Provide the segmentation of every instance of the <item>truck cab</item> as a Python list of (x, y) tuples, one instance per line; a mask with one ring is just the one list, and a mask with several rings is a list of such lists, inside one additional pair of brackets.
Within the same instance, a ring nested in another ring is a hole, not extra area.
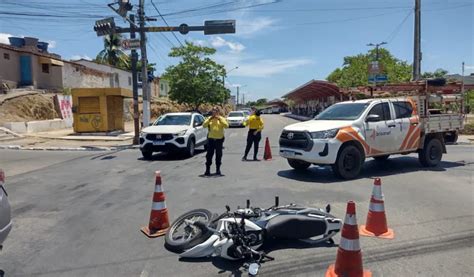
[(288, 160), (289, 165), (297, 170), (307, 169), (311, 164), (320, 165), (331, 165), (333, 170), (336, 175), (345, 179), (355, 178), (359, 173), (366, 158), (371, 157), (378, 161), (384, 161), (392, 154), (406, 154), (418, 152), (420, 161), (424, 166), (437, 166), (446, 150), (443, 137), (445, 132), (451, 132), (456, 129), (462, 128), (462, 117), (451, 117), (450, 128), (443, 130), (425, 130), (434, 119), (420, 114), (417, 107), (424, 101), (420, 98), (404, 97), (405, 98), (369, 99), (342, 102), (332, 105), (312, 120), (293, 124), (285, 127), (280, 136), (280, 155)]

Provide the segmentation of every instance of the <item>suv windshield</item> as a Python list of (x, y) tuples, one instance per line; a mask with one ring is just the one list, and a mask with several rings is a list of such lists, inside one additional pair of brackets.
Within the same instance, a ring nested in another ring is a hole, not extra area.
[(161, 117), (153, 124), (156, 125), (190, 125), (191, 119), (191, 115), (166, 115)]
[(244, 114), (241, 112), (233, 112), (229, 113), (228, 117), (244, 117)]
[(316, 117), (315, 120), (353, 120), (358, 118), (368, 105), (370, 103), (350, 103), (348, 104), (336, 104), (328, 108)]

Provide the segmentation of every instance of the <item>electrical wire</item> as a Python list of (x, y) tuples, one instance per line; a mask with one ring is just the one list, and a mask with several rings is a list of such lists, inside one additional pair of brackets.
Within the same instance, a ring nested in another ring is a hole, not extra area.
[[(166, 26), (170, 27), (168, 23), (164, 17), (160, 12), (157, 7), (153, 1), (154, 0), (151, 0), (151, 2), (153, 6), (160, 16), (166, 25)], [(181, 46), (182, 47), (184, 47), (183, 43), (181, 42), (174, 32), (171, 32), (172, 34)]]
[(395, 38), (397, 36), (401, 29), (404, 24), (412, 14), (415, 11), (411, 10), (410, 10), (406, 16), (402, 21), (388, 36), (385, 40), (387, 43), (391, 43)]

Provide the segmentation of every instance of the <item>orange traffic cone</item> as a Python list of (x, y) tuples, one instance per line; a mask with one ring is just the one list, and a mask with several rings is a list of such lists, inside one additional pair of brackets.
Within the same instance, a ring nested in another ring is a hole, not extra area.
[(388, 228), (387, 221), (384, 208), (384, 198), (381, 187), (381, 179), (377, 177), (374, 181), (374, 185), (370, 202), (366, 225), (361, 225), (359, 231), (361, 235), (365, 236), (369, 236), (390, 239), (394, 239), (394, 234), (393, 230)]
[(0, 168), (0, 185), (4, 185), (5, 181), (5, 174), (3, 170), (3, 169)]
[(372, 277), (372, 272), (363, 269), (362, 256), (359, 240), (359, 236), (356, 217), (356, 209), (355, 204), (352, 200), (347, 203), (347, 209), (338, 250), (335, 265), (330, 265), (325, 276), (330, 277), (342, 276), (347, 277)]
[(264, 160), (272, 160), (272, 156), (271, 149), (269, 141), (269, 139), (270, 138), (266, 137), (264, 153)]
[(141, 231), (150, 238), (155, 237), (161, 236), (165, 234), (169, 228), (170, 224), (169, 223), (168, 211), (166, 207), (165, 198), (161, 183), (161, 179), (160, 170), (155, 172), (156, 177), (155, 188), (153, 199), (152, 207), (150, 217), (149, 225), (141, 228)]

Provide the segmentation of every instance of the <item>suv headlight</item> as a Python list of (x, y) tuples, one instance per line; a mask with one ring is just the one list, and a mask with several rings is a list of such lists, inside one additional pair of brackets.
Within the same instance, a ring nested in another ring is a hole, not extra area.
[(328, 130), (323, 131), (313, 132), (310, 133), (312, 138), (315, 139), (323, 139), (334, 138), (337, 134), (339, 130), (340, 129), (337, 128)]
[(174, 136), (184, 136), (186, 134), (187, 130), (184, 130), (178, 133), (175, 133)]

